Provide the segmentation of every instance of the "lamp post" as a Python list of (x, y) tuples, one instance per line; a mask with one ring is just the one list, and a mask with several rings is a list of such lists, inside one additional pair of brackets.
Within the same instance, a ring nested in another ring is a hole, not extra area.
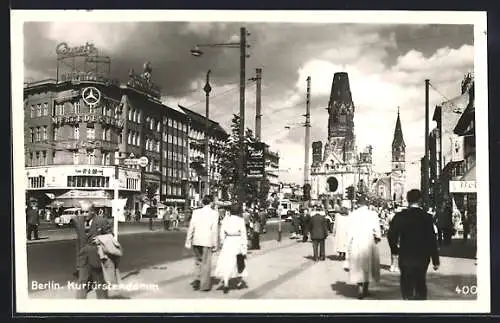
[(212, 89), (209, 83), (209, 81), (211, 70), (208, 70), (206, 76), (206, 83), (204, 89), (206, 96), (206, 117), (205, 124), (206, 128), (205, 133), (205, 156), (206, 176), (205, 188), (204, 190), (206, 196), (210, 193), (209, 183), (210, 177), (210, 159), (209, 161), (210, 156), (209, 151), (210, 151), (209, 146), (209, 129), (210, 125), (209, 118), (209, 95)]
[(245, 177), (244, 170), (245, 147), (244, 142), (245, 116), (245, 84), (246, 80), (245, 75), (247, 53), (246, 55), (246, 50), (249, 46), (247, 45), (246, 38), (249, 35), (245, 27), (240, 27), (240, 38), (239, 42), (220, 43), (212, 44), (199, 44), (195, 46), (195, 48), (190, 51), (193, 56), (198, 57), (202, 56), (205, 53), (199, 48), (216, 48), (220, 47), (225, 48), (239, 48), (240, 52), (240, 116), (239, 139), (239, 149), (238, 172), (238, 181), (240, 184), (238, 198), (238, 203), (242, 209), (245, 193), (245, 188), (244, 181)]

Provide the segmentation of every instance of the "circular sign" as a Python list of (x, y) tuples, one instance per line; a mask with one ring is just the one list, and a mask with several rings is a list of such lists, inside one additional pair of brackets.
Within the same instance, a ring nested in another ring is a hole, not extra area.
[(87, 87), (82, 90), (82, 96), (83, 100), (87, 105), (92, 106), (98, 104), (101, 98), (101, 93), (97, 88), (93, 87)]
[(138, 163), (140, 167), (144, 167), (143, 168), (147, 166), (149, 162), (149, 159), (145, 156), (143, 156), (139, 158), (139, 163)]

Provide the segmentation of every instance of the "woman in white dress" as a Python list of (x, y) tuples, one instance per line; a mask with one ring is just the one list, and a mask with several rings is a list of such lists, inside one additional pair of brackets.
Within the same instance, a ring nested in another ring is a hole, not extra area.
[(229, 292), (229, 280), (233, 278), (239, 278), (238, 283), (238, 288), (244, 285), (243, 278), (248, 276), (246, 266), (242, 272), (238, 272), (237, 263), (237, 257), (239, 254), (246, 256), (248, 247), (247, 232), (245, 222), (242, 216), (241, 208), (237, 206), (233, 206), (229, 215), (226, 216), (222, 221), (220, 232), (220, 241), (222, 245), (220, 253), (217, 262), (216, 268), (214, 273), (215, 277), (220, 278), (223, 284), (223, 290), (225, 294)]
[(369, 282), (378, 282), (380, 279), (380, 258), (377, 244), (381, 239), (380, 224), (378, 214), (374, 211), (368, 209), (366, 196), (360, 195), (357, 202), (361, 206), (351, 213), (350, 217), (348, 248), (346, 260), (343, 268), (349, 272), (350, 283), (358, 285), (358, 299), (362, 299), (368, 296)]
[(338, 208), (335, 213), (335, 220), (333, 230), (334, 237), (334, 241), (333, 246), (338, 254), (340, 260), (345, 260), (345, 255), (346, 257), (349, 229), (349, 214), (347, 210)]

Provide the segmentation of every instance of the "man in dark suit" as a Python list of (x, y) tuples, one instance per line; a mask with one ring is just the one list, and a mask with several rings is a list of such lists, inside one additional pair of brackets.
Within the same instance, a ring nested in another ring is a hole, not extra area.
[(34, 239), (37, 240), (39, 239), (38, 234), (38, 230), (40, 219), (39, 221), (39, 216), (38, 203), (36, 199), (30, 199), (30, 206), (27, 210), (26, 212), (27, 230), (27, 239), (30, 240), (32, 239), (32, 234), (34, 235)]
[(85, 299), (89, 290), (89, 286), (95, 286), (96, 295), (98, 299), (108, 298), (108, 291), (98, 284), (105, 284), (101, 261), (98, 254), (95, 240), (96, 236), (103, 234), (111, 233), (112, 229), (108, 220), (101, 216), (97, 216), (93, 203), (86, 202), (82, 204), (81, 216), (74, 217), (73, 223), (77, 233), (76, 246), (76, 265), (78, 277), (77, 286), (77, 299)]
[(313, 207), (312, 215), (309, 222), (310, 226), (310, 234), (313, 246), (313, 255), (314, 261), (318, 261), (318, 246), (319, 248), (319, 260), (324, 261), (325, 259), (325, 240), (328, 235), (328, 223), (323, 210), (321, 206), (317, 205)]
[(396, 214), (391, 222), (388, 234), (388, 238), (391, 251), (391, 254), (399, 256), (399, 266), (401, 274), (400, 279), (400, 283), (402, 298), (406, 300), (410, 299), (423, 300), (427, 299), (426, 274), (431, 259), (434, 270), (438, 269), (440, 264), (438, 250), (437, 240), (433, 225), (433, 218), (419, 206), (421, 199), (421, 191), (414, 189), (407, 192), (407, 199), (409, 207)]

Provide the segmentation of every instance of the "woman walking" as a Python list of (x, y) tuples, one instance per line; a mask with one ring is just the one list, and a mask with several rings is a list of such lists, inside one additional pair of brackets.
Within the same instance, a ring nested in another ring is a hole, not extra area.
[(222, 245), (215, 271), (215, 277), (222, 279), (224, 295), (229, 292), (229, 281), (233, 278), (238, 278), (237, 288), (240, 288), (244, 286), (243, 278), (248, 276), (246, 268), (241, 268), (242, 261), (246, 257), (248, 245), (246, 225), (242, 215), (242, 211), (238, 204), (231, 207), (230, 215), (225, 217), (222, 222), (220, 230), (220, 241)]
[(349, 235), (348, 237), (349, 231), (349, 215), (348, 210), (344, 208), (342, 209), (338, 208), (335, 212), (335, 220), (333, 230), (334, 238), (334, 242), (333, 242), (335, 250), (337, 253), (340, 260), (345, 260), (347, 250), (347, 246)]
[(358, 299), (362, 299), (369, 295), (369, 282), (378, 282), (380, 279), (380, 258), (377, 244), (381, 239), (379, 218), (376, 212), (369, 210), (367, 201), (365, 195), (359, 195), (356, 203), (361, 206), (350, 214), (350, 218), (348, 248), (346, 260), (343, 268), (349, 272), (350, 282), (357, 285), (358, 289)]

